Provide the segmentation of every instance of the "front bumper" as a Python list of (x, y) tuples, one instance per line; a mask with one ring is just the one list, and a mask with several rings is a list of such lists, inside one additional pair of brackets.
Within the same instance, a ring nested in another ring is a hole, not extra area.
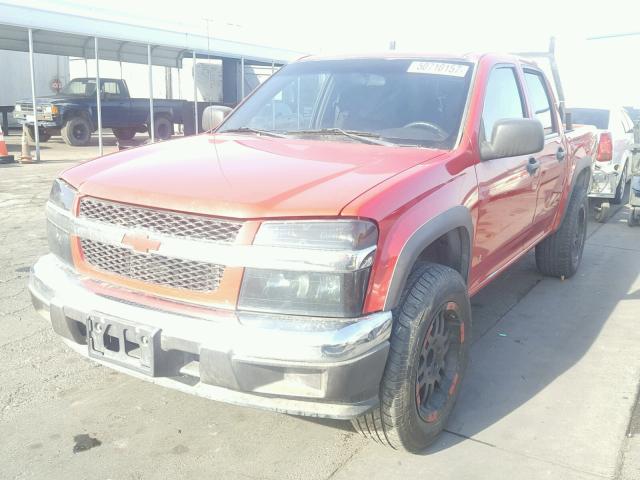
[[(39, 112), (37, 118), (39, 127), (44, 128), (49, 128), (58, 129), (62, 127), (62, 119), (59, 115), (54, 116), (49, 114), (46, 114)], [(19, 112), (14, 112), (14, 119), (21, 124), (25, 124), (28, 126), (34, 126), (34, 117), (33, 113)]]
[(67, 267), (53, 255), (49, 254), (39, 259), (32, 269), (29, 285), (33, 303), (37, 311), (52, 323), (53, 328), (71, 348), (86, 357), (90, 357), (87, 342), (87, 324), (98, 318), (114, 318), (126, 325), (157, 333), (157, 346), (153, 354), (156, 367), (152, 376), (137, 369), (97, 358), (94, 351), (90, 358), (109, 367), (164, 386), (219, 401), (301, 415), (347, 419), (357, 416), (377, 405), (379, 385), (387, 358), (392, 319), (391, 312), (380, 312), (357, 319), (344, 320), (250, 314), (221, 310), (205, 318), (155, 309), (136, 303), (98, 294), (87, 287), (85, 279)]

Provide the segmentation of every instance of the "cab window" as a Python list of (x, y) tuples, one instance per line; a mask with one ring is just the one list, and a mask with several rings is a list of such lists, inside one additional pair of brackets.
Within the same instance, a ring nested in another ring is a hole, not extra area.
[(525, 80), (533, 113), (536, 119), (540, 121), (544, 129), (545, 135), (554, 134), (557, 130), (554, 120), (553, 115), (552, 103), (548, 92), (546, 83), (540, 73), (532, 70), (525, 70), (524, 75)]
[(110, 81), (106, 81), (102, 83), (102, 90), (107, 96), (112, 97), (120, 97), (122, 96), (118, 82)]
[(512, 67), (497, 67), (491, 73), (486, 88), (482, 119), (484, 138), (487, 142), (491, 139), (493, 128), (495, 124), (498, 120), (511, 118), (525, 118), (522, 97), (518, 84), (514, 68)]

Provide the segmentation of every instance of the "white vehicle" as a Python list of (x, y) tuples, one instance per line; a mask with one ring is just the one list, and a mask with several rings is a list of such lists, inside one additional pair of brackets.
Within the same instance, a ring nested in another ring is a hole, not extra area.
[(566, 110), (572, 114), (572, 123), (577, 124), (595, 126), (598, 130), (598, 146), (593, 171), (589, 197), (599, 200), (596, 210), (596, 220), (600, 222), (606, 221), (611, 203), (620, 204), (623, 198), (626, 185), (630, 177), (630, 171), (632, 158), (633, 134), (633, 122), (623, 108), (619, 107), (612, 108), (571, 108)]

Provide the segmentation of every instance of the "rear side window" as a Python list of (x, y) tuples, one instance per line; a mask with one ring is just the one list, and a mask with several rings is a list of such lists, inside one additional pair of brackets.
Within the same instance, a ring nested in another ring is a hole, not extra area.
[(557, 131), (554, 125), (553, 116), (553, 112), (549, 96), (546, 85), (540, 73), (533, 71), (525, 70), (524, 76), (527, 87), (532, 108), (535, 118), (541, 122), (546, 136)]
[(119, 86), (117, 82), (105, 81), (107, 82), (102, 83), (102, 88), (103, 92), (112, 96), (121, 96), (120, 90)]
[(511, 67), (498, 67), (491, 72), (486, 89), (482, 118), (483, 127), (485, 140), (490, 140), (494, 125), (498, 120), (512, 118), (525, 118), (522, 99), (515, 73), (515, 70)]
[(608, 129), (609, 123), (609, 117), (610, 115), (609, 110), (603, 109), (573, 108), (567, 110), (572, 116), (572, 123), (579, 125), (592, 125), (599, 129), (604, 130)]

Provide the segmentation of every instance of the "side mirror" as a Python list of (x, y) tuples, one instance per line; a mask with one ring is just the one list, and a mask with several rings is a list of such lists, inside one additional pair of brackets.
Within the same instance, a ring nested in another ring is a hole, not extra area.
[(230, 107), (222, 106), (207, 106), (203, 112), (202, 119), (202, 127), (204, 131), (208, 131), (217, 128), (223, 121), (226, 117), (232, 110)]
[(494, 125), (490, 141), (482, 142), (480, 146), (480, 154), (482, 160), (487, 160), (499, 158), (510, 157), (532, 154), (541, 151), (544, 147), (544, 130), (541, 123), (537, 120), (533, 119), (500, 119)]

